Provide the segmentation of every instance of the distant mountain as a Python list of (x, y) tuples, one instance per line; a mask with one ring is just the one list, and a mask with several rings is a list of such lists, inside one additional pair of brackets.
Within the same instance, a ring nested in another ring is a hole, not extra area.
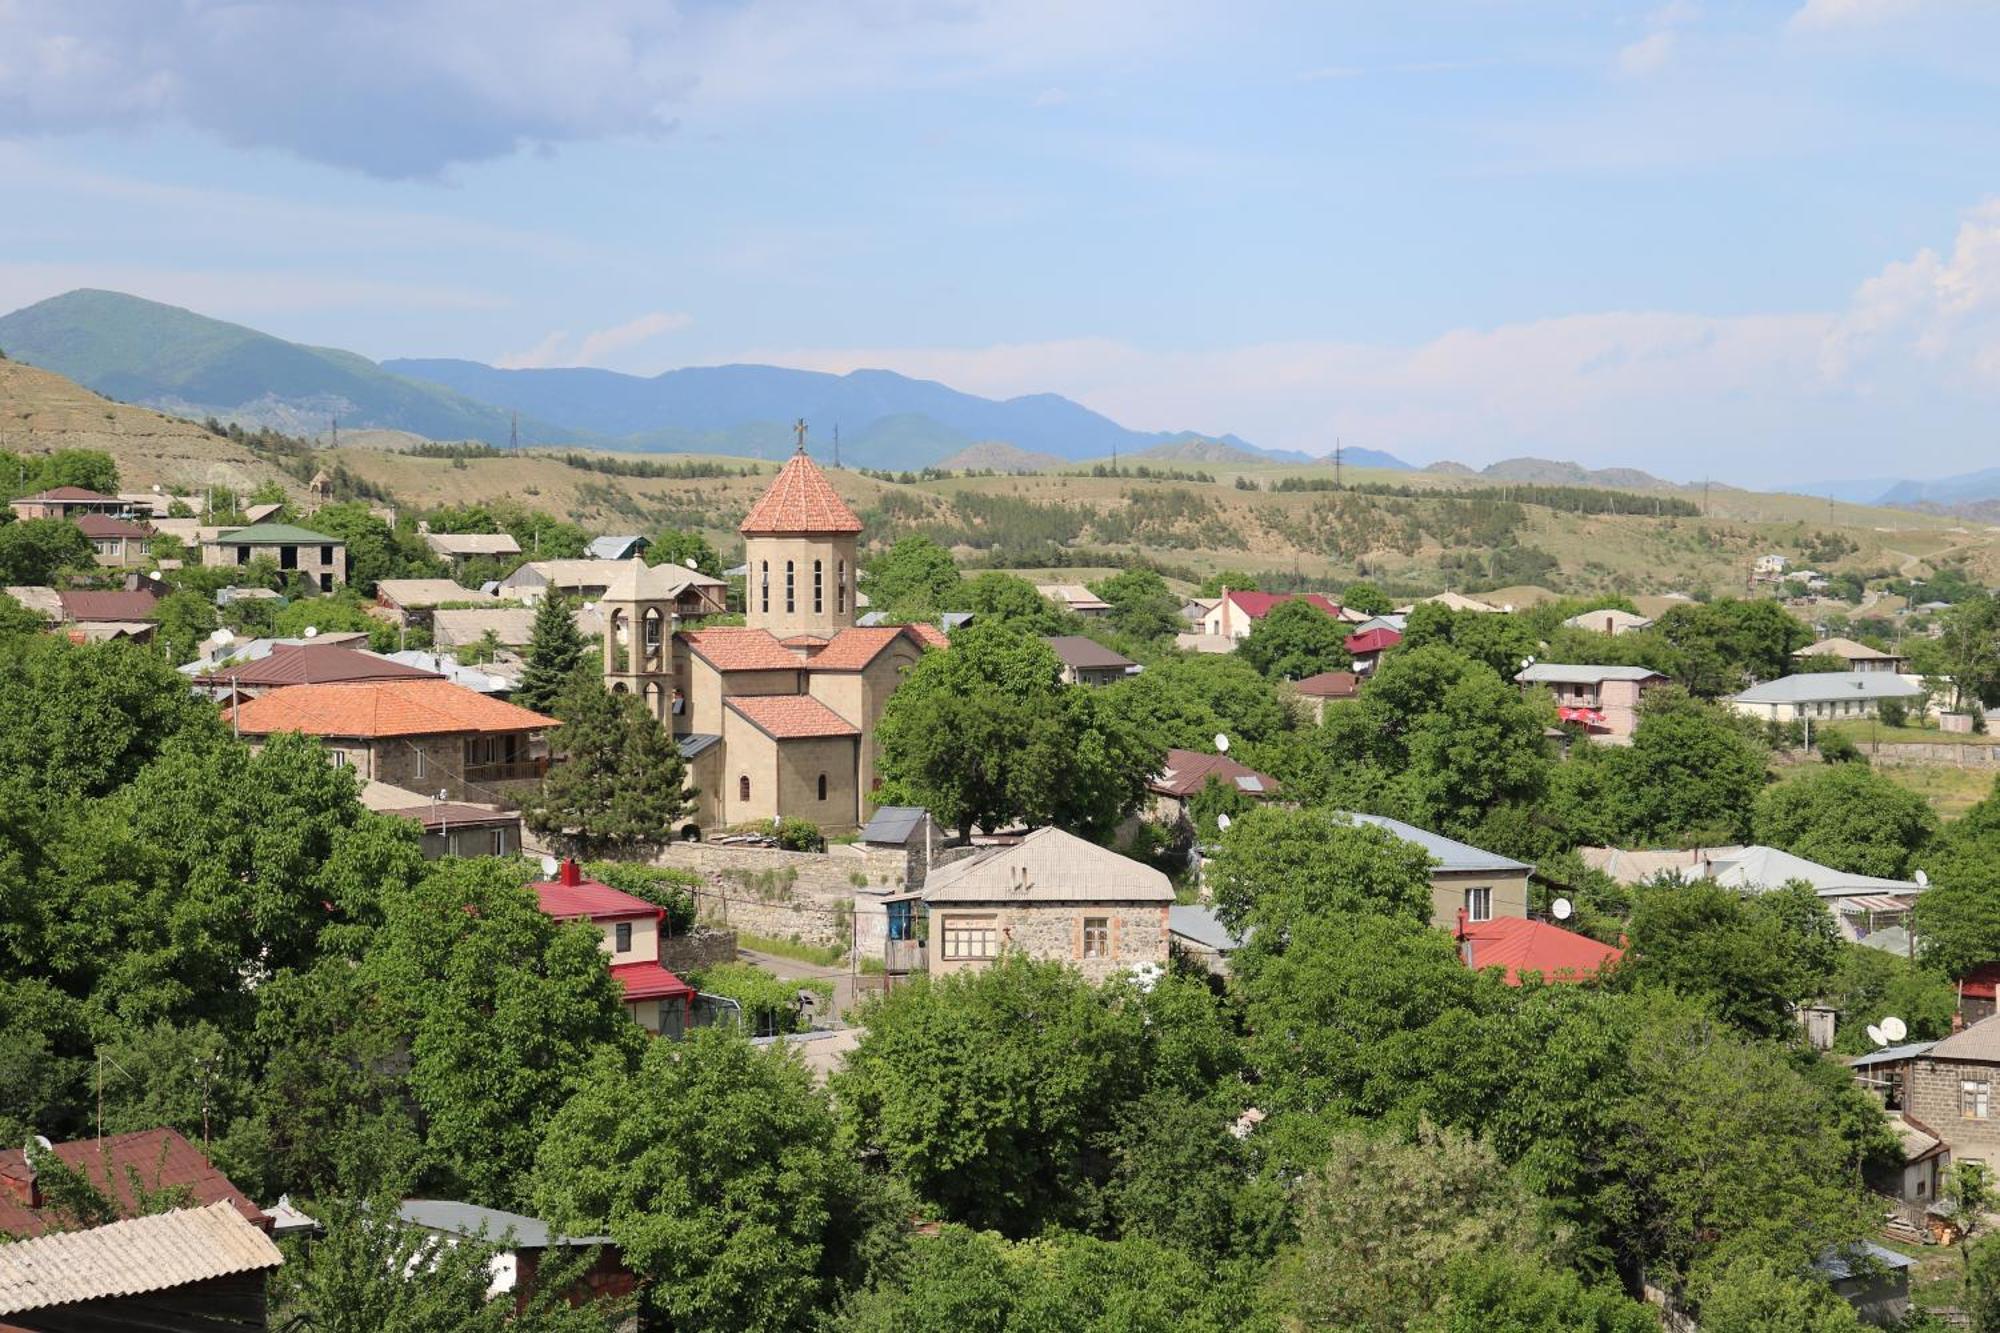
[[(203, 416), (315, 435), (336, 416), (343, 426), (397, 428), (435, 439), (507, 442), (511, 424), (508, 413), (433, 385), (402, 378), (351, 352), (300, 345), (182, 309), (118, 293), (85, 289), (52, 298), (0, 317), (0, 346), (8, 356), (56, 372), (109, 397), (199, 418)], [(523, 440), (554, 443), (576, 438), (574, 434), (530, 418), (520, 423)]]
[(985, 442), (972, 445), (940, 461), (938, 467), (962, 471), (987, 470), (1009, 473), (1032, 473), (1064, 467), (1071, 461), (1050, 454), (1027, 451), (1006, 443)]
[(1576, 463), (1524, 457), (1498, 461), (1480, 469), (1477, 475), (1494, 480), (1539, 484), (1587, 486), (1626, 490), (1661, 490), (1676, 489), (1675, 485), (1638, 469), (1622, 468), (1590, 469)]

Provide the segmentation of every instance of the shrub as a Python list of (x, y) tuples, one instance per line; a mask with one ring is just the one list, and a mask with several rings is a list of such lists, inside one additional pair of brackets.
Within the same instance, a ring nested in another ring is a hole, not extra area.
[(1878, 717), (1882, 725), (1893, 728), (1903, 728), (1908, 722), (1908, 708), (1901, 700), (1889, 699), (1881, 702), (1878, 709)]
[(1869, 761), (1851, 738), (1842, 732), (1828, 730), (1822, 733), (1818, 745), (1820, 756), (1825, 763), (1831, 764), (1856, 762), (1865, 764)]

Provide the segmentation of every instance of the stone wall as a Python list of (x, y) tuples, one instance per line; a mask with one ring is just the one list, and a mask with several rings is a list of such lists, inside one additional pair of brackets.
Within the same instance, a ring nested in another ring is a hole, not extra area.
[(679, 976), (735, 961), (737, 957), (737, 936), (734, 930), (702, 926), (689, 935), (665, 937), (660, 941), (659, 960), (662, 966)]
[(1872, 744), (1863, 736), (1859, 741), (1859, 748), (1875, 763), (1890, 765), (1992, 766), (2000, 763), (2000, 745), (1905, 742)]
[[(1911, 1080), (1908, 1114), (1937, 1131), (1951, 1147), (1954, 1162), (1975, 1159), (2000, 1166), (2000, 1067), (1988, 1064), (1966, 1064), (1918, 1059)], [(1962, 1111), (1961, 1094), (1963, 1081), (1985, 1082), (1992, 1085), (1988, 1119), (1968, 1118)]]
[(664, 850), (653, 864), (692, 871), (701, 877), (701, 884), (693, 890), (699, 920), (747, 934), (786, 939), (817, 946), (848, 948), (852, 938), (857, 895), (899, 892), (904, 887), (905, 859), (900, 852), (885, 853), (839, 844), (824, 853), (802, 853), (769, 848), (728, 846), (706, 843), (677, 843)]
[[(1093, 981), (1101, 981), (1141, 963), (1165, 964), (1168, 959), (1167, 910), (1159, 903), (1057, 903), (939, 904), (929, 913), (927, 953), (932, 974), (987, 967), (991, 959), (958, 960), (945, 958), (945, 932), (953, 918), (993, 922), (1000, 950), (1017, 949), (1035, 959), (1068, 962)], [(1109, 951), (1105, 956), (1085, 959), (1083, 930), (1085, 918), (1104, 918), (1110, 929)]]

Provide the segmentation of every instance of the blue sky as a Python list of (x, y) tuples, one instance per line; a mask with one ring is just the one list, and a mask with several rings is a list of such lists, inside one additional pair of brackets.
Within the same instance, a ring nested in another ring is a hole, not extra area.
[(1961, 0), (1783, 0), (1770, 4), (1406, 3), (988, 0), (570, 0), (559, 6), (449, 0), (0, 0), (0, 309), (84, 285), (117, 288), (373, 357), (438, 354), (516, 365), (590, 364), (640, 373), (732, 360), (896, 369), (986, 394), (1060, 391), (1136, 427), (1236, 432), (1258, 443), (1324, 452), (1334, 441), (1477, 464), (1525, 453), (1770, 485), (1844, 476), (1933, 475), (1993, 464), (2000, 357), (2000, 8)]

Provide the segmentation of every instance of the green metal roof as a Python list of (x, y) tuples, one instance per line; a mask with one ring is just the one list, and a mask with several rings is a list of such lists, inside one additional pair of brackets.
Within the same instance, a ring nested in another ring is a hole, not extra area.
[(312, 545), (341, 544), (341, 539), (314, 532), (295, 525), (276, 523), (263, 523), (221, 532), (215, 540), (220, 543), (243, 544)]

